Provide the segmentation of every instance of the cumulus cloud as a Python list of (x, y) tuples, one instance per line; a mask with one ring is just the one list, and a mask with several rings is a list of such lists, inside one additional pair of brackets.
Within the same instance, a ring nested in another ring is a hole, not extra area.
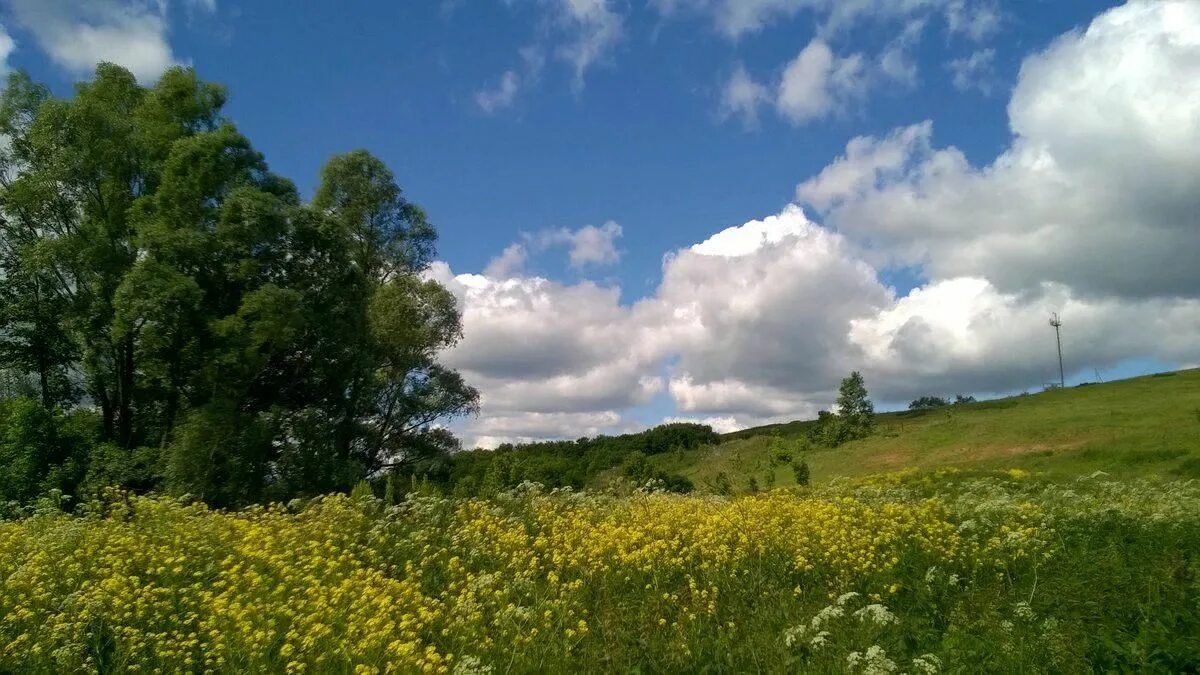
[(688, 412), (752, 415), (759, 418), (796, 412), (815, 412), (814, 404), (856, 360), (844, 338), (851, 319), (867, 316), (890, 303), (890, 292), (879, 283), (874, 270), (857, 258), (844, 238), (811, 222), (798, 207), (790, 206), (777, 215), (723, 230), (706, 240), (670, 256), (663, 266), (663, 281), (655, 296), (663, 325), (670, 326), (668, 343), (674, 359), (669, 387), (678, 408)]
[(536, 45), (530, 45), (519, 50), (520, 64), (518, 68), (508, 69), (501, 74), (494, 84), (476, 91), (474, 98), (476, 105), (487, 114), (492, 114), (511, 107), (516, 103), (517, 98), (521, 91), (535, 85), (540, 78), (545, 62), (545, 56), (542, 48)]
[(847, 102), (863, 94), (866, 87), (863, 58), (859, 53), (844, 58), (836, 56), (825, 42), (814, 38), (785, 68), (779, 86), (775, 103), (779, 113), (796, 125), (823, 117), (843, 108)]
[(860, 53), (843, 57), (836, 55), (827, 43), (819, 39), (813, 39), (786, 66), (777, 82), (769, 87), (756, 81), (739, 63), (722, 89), (719, 113), (722, 118), (740, 116), (747, 127), (756, 126), (759, 107), (771, 101), (779, 114), (794, 125), (801, 125), (845, 110), (851, 102), (862, 97), (868, 87), (868, 76), (865, 59)]
[(892, 80), (910, 87), (915, 86), (918, 80), (918, 66), (911, 52), (914, 47), (918, 45), (926, 25), (926, 19), (914, 19), (907, 22), (900, 34), (887, 45), (879, 57), (879, 69), (886, 76)]
[(690, 14), (710, 15), (717, 30), (732, 40), (760, 31), (776, 21), (790, 18), (802, 12), (810, 13), (822, 20), (821, 33), (827, 34), (846, 29), (862, 21), (892, 21), (940, 15), (951, 32), (965, 35), (973, 39), (982, 39), (996, 30), (1000, 22), (1000, 15), (994, 3), (988, 0), (978, 2), (966, 0), (907, 0), (900, 2), (893, 0), (651, 0), (651, 4), (662, 16), (669, 17)]
[[(1170, 362), (1184, 362), (1200, 352), (1190, 337), (1200, 332), (1200, 300), (1162, 298), (1147, 300), (1082, 297), (1063, 285), (1047, 283), (1032, 293), (1003, 293), (982, 277), (963, 277), (939, 281), (916, 290), (876, 316), (851, 322), (850, 340), (866, 354), (863, 367), (876, 383), (873, 393), (890, 400), (905, 400), (925, 392), (1004, 391), (1038, 386), (1056, 377), (1056, 360), (1047, 319), (1053, 310), (1064, 318), (1064, 343), (1068, 370), (1106, 368), (1132, 356), (1148, 355)], [(1047, 348), (1030, 350), (1028, 345), (1042, 345)]]
[(609, 221), (599, 227), (587, 225), (574, 231), (563, 229), (543, 233), (539, 238), (546, 246), (560, 244), (568, 246), (569, 264), (574, 268), (609, 265), (617, 263), (620, 257), (620, 253), (616, 246), (616, 241), (622, 234), (622, 227), (614, 221)]
[(747, 128), (756, 128), (758, 123), (758, 110), (760, 105), (770, 100), (771, 95), (769, 88), (753, 79), (740, 62), (735, 68), (722, 89), (719, 114), (723, 120), (733, 116), (740, 117)]
[(520, 275), (524, 270), (528, 257), (528, 251), (524, 245), (519, 243), (515, 243), (508, 246), (497, 256), (490, 261), (485, 269), (483, 275), (492, 279), (503, 280)]
[(758, 81), (740, 64), (736, 66), (722, 89), (719, 110), (720, 118), (740, 117), (746, 127), (752, 128), (757, 125), (759, 108), (764, 104), (772, 103), (780, 116), (797, 126), (847, 111), (855, 103), (862, 100), (873, 85), (888, 81), (911, 87), (918, 82), (918, 67), (910, 52), (920, 39), (925, 24), (924, 20), (912, 20), (885, 48), (874, 62), (859, 52), (840, 57), (822, 38), (814, 38), (784, 67), (778, 81), (769, 86)]
[(0, 25), (0, 76), (5, 76), (12, 70), (8, 63), (8, 58), (16, 48), (16, 44), (3, 25)]
[[(519, 275), (508, 279), (452, 274), (445, 266), (434, 266), (463, 307), (466, 338), (446, 358), (482, 388), (484, 412), (469, 432), (484, 438), (579, 436), (584, 429), (624, 430), (627, 410), (667, 394), (674, 403), (673, 419), (718, 420), (724, 429), (812, 415), (831, 404), (839, 378), (852, 369), (862, 370), (877, 401), (903, 402), (920, 395), (1000, 391), (1037, 387), (1057, 374), (1049, 312), (1063, 316), (1067, 370), (1102, 369), (1136, 356), (1183, 364), (1200, 361), (1200, 267), (1194, 262), (1200, 235), (1200, 27), (1200, 6), (1188, 1), (1129, 4), (1098, 16), (1085, 30), (1069, 33), (1025, 60), (1008, 108), (1012, 142), (993, 162), (977, 167), (954, 147), (937, 147), (931, 121), (849, 141), (844, 154), (796, 188), (797, 202), (773, 216), (731, 227), (664, 257), (661, 282), (653, 294), (632, 304), (621, 304), (619, 290), (586, 282), (571, 285)], [(916, 288), (899, 294), (880, 280), (892, 265), (916, 266), (923, 280)]]
[(992, 83), (991, 81), (995, 50), (991, 48), (978, 50), (967, 56), (951, 60), (946, 66), (952, 75), (952, 82), (955, 88), (961, 91), (976, 89), (985, 95), (991, 93)]
[(495, 279), (506, 279), (522, 273), (531, 255), (555, 248), (566, 247), (568, 254), (568, 261), (571, 268), (579, 270), (616, 264), (620, 259), (621, 252), (616, 245), (623, 232), (621, 226), (614, 221), (607, 221), (601, 226), (587, 225), (574, 230), (567, 228), (547, 229), (534, 233), (522, 233), (520, 241), (508, 246), (497, 256), (490, 261), (483, 275)]
[(520, 86), (520, 76), (513, 70), (506, 70), (494, 87), (476, 92), (475, 97), (476, 104), (485, 112), (489, 114), (512, 105)]
[[(110, 61), (126, 67), (141, 81), (152, 81), (166, 69), (178, 62), (168, 42), (168, 4), (165, 0), (154, 2), (134, 0), (4, 0), (14, 23), (29, 31), (37, 45), (58, 65), (76, 74), (87, 74), (100, 61)], [(201, 0), (185, 3), (189, 11), (215, 11), (215, 0)]]
[[(1200, 161), (1194, 151), (1200, 139), (1200, 6), (1190, 2), (1133, 3), (1099, 15), (1085, 31), (1067, 34), (1024, 62), (1008, 109), (1013, 138), (1011, 146), (989, 165), (975, 168), (956, 147), (933, 148), (928, 123), (885, 138), (857, 138), (847, 146), (847, 152), (816, 178), (799, 185), (798, 198), (819, 208), (826, 223), (870, 245), (889, 263), (922, 265), (930, 279), (982, 276), (1006, 292), (1036, 289), (1044, 282), (1063, 283), (1081, 294), (1138, 298), (1193, 295), (1200, 286), (1200, 266), (1195, 265), (1197, 215), (1200, 211)], [(889, 157), (884, 165), (871, 166), (871, 157)], [(827, 178), (842, 175), (842, 184)]]
[(573, 439), (581, 437), (592, 437), (602, 434), (613, 434), (634, 431), (636, 427), (623, 420), (615, 411), (594, 413), (528, 413), (487, 415), (468, 422), (465, 431), (473, 442), (467, 447), (492, 449), (504, 443), (521, 443), (555, 439)]
[(547, 9), (550, 23), (560, 37), (555, 53), (572, 67), (574, 74), (574, 85), (577, 89), (582, 88), (586, 72), (596, 63), (606, 57), (608, 53), (620, 40), (623, 30), (623, 19), (613, 0), (542, 0), (542, 5)]

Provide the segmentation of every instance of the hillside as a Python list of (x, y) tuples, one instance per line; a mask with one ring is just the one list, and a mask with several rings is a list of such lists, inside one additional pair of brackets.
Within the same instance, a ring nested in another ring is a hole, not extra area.
[[(835, 448), (813, 448), (802, 453), (811, 467), (813, 481), (912, 468), (1018, 468), (1062, 476), (1102, 471), (1118, 476), (1167, 475), (1200, 478), (1200, 369), (1193, 369), (923, 411), (910, 411), (880, 414), (876, 435)], [(686, 476), (702, 489), (723, 472), (737, 489), (746, 489), (752, 476), (760, 487), (769, 484), (771, 473), (777, 486), (794, 483), (790, 466), (771, 466), (769, 449), (776, 437), (790, 442), (801, 438), (810, 422), (794, 422), (745, 430), (723, 436), (723, 443), (700, 450), (668, 453), (650, 458), (657, 468)]]

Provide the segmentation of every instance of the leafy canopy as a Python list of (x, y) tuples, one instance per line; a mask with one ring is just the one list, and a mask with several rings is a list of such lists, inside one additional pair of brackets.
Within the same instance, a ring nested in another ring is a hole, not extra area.
[[(11, 463), (25, 485), (40, 485), (54, 468), (71, 464), (71, 475), (107, 476), (126, 485), (165, 488), (223, 505), (348, 489), (361, 479), (398, 466), (412, 466), (457, 445), (435, 422), (474, 410), (478, 394), (436, 357), (462, 336), (455, 301), (445, 289), (421, 276), (433, 256), (436, 233), (421, 209), (408, 201), (385, 164), (361, 149), (329, 160), (311, 203), (304, 204), (292, 182), (271, 172), (264, 158), (223, 113), (226, 91), (183, 67), (170, 70), (152, 87), (140, 87), (128, 70), (105, 63), (68, 98), (57, 98), (23, 74), (13, 74), (0, 98), (0, 131), (10, 142), (0, 153), (0, 357), (4, 394), (29, 396), (52, 417), (93, 410), (98, 451), (61, 457), (69, 443), (29, 449), (30, 456)], [(50, 424), (32, 411), (10, 405), (3, 425)]]

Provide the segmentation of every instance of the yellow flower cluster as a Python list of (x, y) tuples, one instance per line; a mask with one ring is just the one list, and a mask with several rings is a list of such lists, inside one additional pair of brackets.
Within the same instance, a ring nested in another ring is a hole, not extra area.
[(530, 490), (489, 501), (414, 497), (398, 508), (334, 495), (294, 508), (275, 506), (228, 513), (163, 498), (121, 497), (85, 516), (41, 515), (0, 524), (0, 670), (107, 671), (465, 672), (535, 667), (542, 670), (582, 658), (601, 667), (616, 667), (611, 646), (655, 637), (678, 666), (696, 650), (734, 643), (760, 607), (856, 588), (896, 593), (898, 569), (923, 571), (933, 565), (965, 571), (1026, 556), (1041, 537), (1036, 513), (1012, 509), (1016, 520), (975, 532), (952, 520), (938, 500), (864, 501), (849, 497), (814, 497), (786, 491), (729, 499), (652, 493), (623, 497)]

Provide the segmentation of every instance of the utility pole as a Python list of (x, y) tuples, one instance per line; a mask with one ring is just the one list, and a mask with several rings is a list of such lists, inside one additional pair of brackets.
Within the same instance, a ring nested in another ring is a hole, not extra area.
[(1049, 323), (1055, 329), (1056, 335), (1056, 339), (1060, 372), (1060, 388), (1065, 388), (1065, 376), (1063, 366), (1061, 340), (1060, 330), (1062, 323), (1056, 311), (1051, 317)]

